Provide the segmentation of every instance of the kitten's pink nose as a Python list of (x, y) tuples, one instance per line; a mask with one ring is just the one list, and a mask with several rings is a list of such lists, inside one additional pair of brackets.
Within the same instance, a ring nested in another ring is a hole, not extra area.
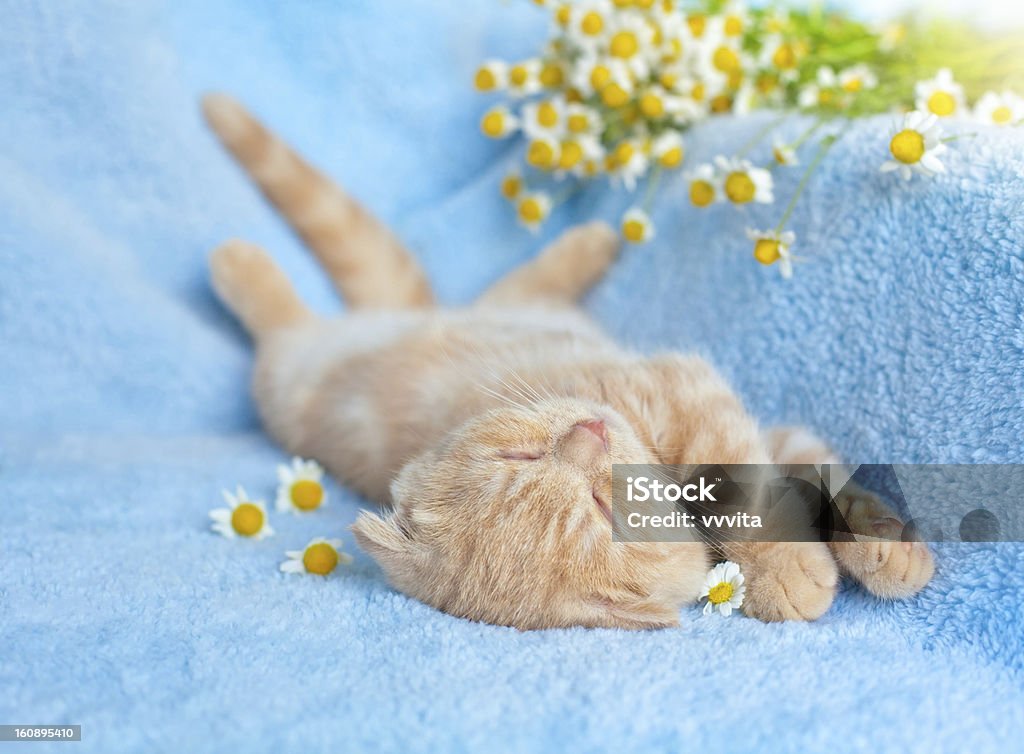
[(581, 428), (590, 432), (598, 438), (606, 448), (607, 446), (607, 429), (604, 421), (599, 419), (595, 419), (581, 422), (575, 426)]
[(608, 448), (608, 438), (605, 423), (601, 420), (588, 420), (577, 424), (567, 433), (561, 444), (560, 451), (564, 457), (574, 462), (584, 465), (589, 465), (605, 454)]

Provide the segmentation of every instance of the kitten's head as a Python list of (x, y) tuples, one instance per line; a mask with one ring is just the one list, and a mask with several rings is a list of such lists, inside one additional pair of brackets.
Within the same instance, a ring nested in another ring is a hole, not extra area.
[(656, 459), (621, 416), (606, 407), (575, 400), (550, 400), (529, 407), (494, 410), (477, 417), (451, 433), (443, 445), (408, 462), (392, 485), (393, 512), (386, 518), (363, 512), (353, 528), (359, 544), (379, 562), (396, 588), (439, 609), (461, 617), (524, 629), (577, 625), (637, 628), (676, 625), (680, 606), (697, 598), (707, 566), (705, 547), (699, 543), (613, 543), (610, 508), (612, 463), (653, 463)]

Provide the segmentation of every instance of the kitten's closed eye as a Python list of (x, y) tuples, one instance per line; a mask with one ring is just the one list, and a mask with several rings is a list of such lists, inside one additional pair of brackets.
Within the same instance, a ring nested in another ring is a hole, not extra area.
[(528, 461), (538, 460), (545, 455), (543, 451), (535, 450), (536, 451), (524, 450), (511, 450), (499, 453), (499, 458), (506, 460), (530, 460)]

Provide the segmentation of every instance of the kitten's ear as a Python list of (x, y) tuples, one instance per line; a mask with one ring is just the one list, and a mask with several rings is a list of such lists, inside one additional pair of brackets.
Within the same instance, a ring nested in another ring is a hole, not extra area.
[(378, 562), (392, 580), (414, 575), (424, 560), (425, 554), (422, 546), (413, 540), (409, 532), (404, 528), (396, 515), (392, 514), (386, 518), (382, 518), (370, 512), (362, 511), (351, 529), (359, 545)]
[(650, 629), (674, 627), (679, 625), (678, 607), (659, 602), (653, 599), (629, 598), (595, 597), (588, 604), (602, 617), (603, 625), (631, 629)]

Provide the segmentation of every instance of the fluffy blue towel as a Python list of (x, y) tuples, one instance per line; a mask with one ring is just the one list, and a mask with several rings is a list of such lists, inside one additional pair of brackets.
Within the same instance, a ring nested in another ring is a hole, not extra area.
[[(0, 397), (0, 723), (82, 723), (85, 751), (471, 750), (835, 751), (1007, 751), (1019, 745), (1024, 697), (1022, 545), (941, 545), (935, 583), (915, 600), (887, 605), (847, 586), (828, 615), (810, 626), (712, 618), (684, 609), (681, 629), (646, 633), (587, 630), (524, 633), (453, 619), (393, 592), (366, 556), (332, 579), (286, 577), (276, 571), (284, 552), (317, 535), (343, 537), (362, 501), (333, 484), (327, 509), (304, 517), (273, 516), (278, 535), (259, 543), (221, 540), (206, 528), (221, 488), (239, 483), (270, 498), (281, 453), (262, 435), (245, 390), (250, 357), (243, 335), (210, 296), (205, 276), (206, 252), (227, 236), (243, 236), (270, 248), (312, 302), (336, 307), (321, 274), (199, 123), (197, 97), (211, 87), (234, 93), (391, 223), (424, 260), (443, 299), (463, 302), (569, 222), (600, 215), (615, 220), (627, 200), (600, 187), (583, 193), (537, 240), (515, 226), (495, 187), (518, 147), (479, 138), (475, 125), (486, 102), (468, 90), (473, 65), (487, 55), (523, 56), (542, 40), (545, 22), (530, 4), (441, 1), (316, 3), (108, 1), (85, 4), (9, 3), (0, 30)], [(629, 250), (589, 303), (613, 333), (639, 346), (702, 349), (729, 375), (759, 418), (809, 423), (853, 461), (1024, 462), (1024, 133), (986, 131), (953, 144), (945, 177), (903, 185), (876, 170), (885, 155), (889, 117), (857, 125), (831, 153), (793, 218), (804, 263), (789, 283), (752, 261), (743, 228), (774, 225), (780, 206), (692, 212), (679, 179), (670, 180), (657, 205), (658, 239)], [(755, 117), (697, 128), (689, 142), (691, 162), (734, 150), (765, 123)], [(797, 178), (784, 172), (777, 193), (786, 198)]]

